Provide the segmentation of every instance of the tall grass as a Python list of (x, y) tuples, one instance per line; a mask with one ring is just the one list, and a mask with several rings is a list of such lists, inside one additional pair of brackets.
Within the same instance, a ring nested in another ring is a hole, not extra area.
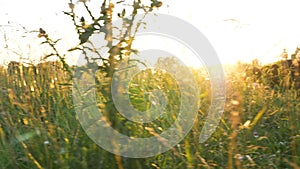
[[(95, 144), (85, 133), (81, 127), (75, 113), (72, 101), (71, 81), (68, 73), (64, 71), (59, 63), (52, 64), (46, 63), (37, 67), (23, 68), (19, 73), (9, 74), (5, 68), (0, 67), (0, 168), (104, 168), (159, 168), (163, 169), (172, 168), (292, 168), (299, 168), (300, 162), (300, 128), (299, 121), (300, 113), (299, 98), (292, 89), (284, 92), (267, 89), (260, 85), (245, 81), (242, 76), (242, 70), (234, 70), (228, 73), (227, 82), (227, 96), (226, 108), (222, 119), (216, 131), (211, 138), (202, 144), (198, 144), (198, 138), (210, 105), (210, 83), (207, 75), (203, 75), (200, 70), (194, 72), (200, 91), (201, 104), (195, 124), (184, 140), (170, 150), (158, 156), (141, 159), (135, 159), (116, 156), (104, 150)], [(150, 101), (145, 94), (144, 90), (162, 89), (167, 93), (166, 97), (173, 101), (166, 106), (167, 114), (149, 125), (141, 125), (130, 123), (120, 115), (112, 115), (116, 123), (114, 127), (121, 132), (126, 134), (146, 137), (160, 133), (174, 122), (178, 113), (178, 101), (180, 96), (175, 80), (168, 76), (160, 73), (144, 72), (133, 79), (130, 85), (130, 98), (134, 107), (141, 111), (147, 111)], [(99, 83), (104, 83), (100, 72)], [(99, 109), (103, 108), (103, 103), (98, 103)], [(143, 78), (148, 83), (142, 82)]]

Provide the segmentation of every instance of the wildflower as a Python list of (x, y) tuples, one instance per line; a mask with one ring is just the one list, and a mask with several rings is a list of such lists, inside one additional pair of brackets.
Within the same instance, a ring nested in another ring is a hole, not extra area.
[(244, 156), (240, 154), (237, 154), (233, 157), (241, 161), (244, 159)]
[(258, 133), (259, 132), (255, 131), (254, 130), (253, 135), (256, 139), (257, 138), (259, 137)]
[(253, 89), (258, 89), (259, 88), (259, 84), (255, 82), (253, 84)]

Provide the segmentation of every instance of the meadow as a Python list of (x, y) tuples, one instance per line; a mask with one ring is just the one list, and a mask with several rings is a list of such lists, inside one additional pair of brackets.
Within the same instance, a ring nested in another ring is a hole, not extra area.
[[(169, 151), (149, 158), (129, 158), (118, 156), (106, 151), (93, 142), (82, 129), (75, 111), (72, 95), (72, 80), (69, 72), (58, 62), (51, 64), (47, 62), (28, 69), (20, 68), (21, 71), (10, 72), (4, 67), (0, 67), (0, 168), (31, 168), (45, 168), (49, 169), (56, 168), (71, 169), (75, 168), (104, 169), (151, 169), (218, 168), (272, 168), (277, 169), (292, 168), (299, 169), (300, 163), (300, 98), (296, 95), (296, 91), (292, 89), (283, 91), (267, 88), (261, 84), (254, 83), (251, 77), (245, 77), (244, 72), (245, 65), (241, 64), (226, 70), (226, 86), (227, 90), (225, 111), (215, 133), (204, 143), (199, 143), (199, 133), (202, 127), (210, 105), (210, 82), (208, 74), (202, 70), (192, 70), (199, 89), (199, 97), (201, 101), (196, 120), (191, 130), (183, 140)], [(180, 92), (173, 78), (161, 72), (144, 71), (131, 80), (129, 91), (130, 99), (133, 106), (140, 111), (145, 111), (149, 110), (150, 100), (145, 96), (144, 92), (162, 88), (169, 101), (166, 105), (166, 114), (150, 124), (143, 125), (131, 123), (119, 114), (107, 114), (115, 129), (127, 135), (146, 137), (160, 133), (171, 125), (178, 115)], [(108, 81), (99, 70), (96, 76), (98, 108), (103, 110), (107, 106), (113, 106), (101, 102), (101, 95)]]

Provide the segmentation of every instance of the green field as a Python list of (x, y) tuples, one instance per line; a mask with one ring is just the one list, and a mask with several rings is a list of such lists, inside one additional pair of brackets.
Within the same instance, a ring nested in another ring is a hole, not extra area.
[[(300, 98), (296, 96), (296, 91), (292, 89), (284, 91), (269, 89), (245, 80), (243, 66), (232, 68), (226, 71), (226, 85), (227, 91), (225, 111), (215, 133), (204, 143), (198, 143), (200, 131), (210, 105), (210, 82), (206, 73), (200, 70), (193, 71), (199, 89), (200, 106), (195, 123), (186, 137), (178, 144), (170, 150), (166, 152), (153, 157), (137, 159), (118, 156), (106, 151), (93, 142), (82, 129), (74, 109), (72, 94), (72, 80), (69, 72), (65, 71), (58, 63), (52, 66), (46, 62), (38, 67), (22, 68), (17, 72), (9, 74), (5, 67), (0, 67), (0, 168), (45, 168), (49, 169), (56, 168), (95, 168), (112, 169), (117, 168), (134, 169), (159, 168), (163, 169), (206, 168), (299, 168), (300, 162)], [(169, 127), (176, 119), (179, 109), (181, 95), (174, 79), (170, 76), (161, 72), (144, 71), (133, 78), (130, 83), (129, 92), (130, 100), (135, 109), (148, 112), (150, 101), (143, 92), (161, 89), (169, 102), (166, 105), (166, 114), (148, 124), (131, 123), (123, 117), (109, 104), (102, 99), (103, 92), (108, 85), (109, 80), (105, 79), (103, 72), (98, 71), (96, 75), (96, 83), (97, 107), (105, 112), (113, 127), (120, 132), (127, 135), (141, 137), (147, 137), (158, 134)]]

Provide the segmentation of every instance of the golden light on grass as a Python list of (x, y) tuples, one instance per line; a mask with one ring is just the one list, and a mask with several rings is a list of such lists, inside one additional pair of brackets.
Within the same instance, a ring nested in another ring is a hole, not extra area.
[(264, 106), (262, 110), (257, 113), (251, 124), (249, 129), (252, 130), (253, 130), (253, 129), (257, 123), (262, 117), (265, 112), (266, 112), (267, 108), (267, 106)]

